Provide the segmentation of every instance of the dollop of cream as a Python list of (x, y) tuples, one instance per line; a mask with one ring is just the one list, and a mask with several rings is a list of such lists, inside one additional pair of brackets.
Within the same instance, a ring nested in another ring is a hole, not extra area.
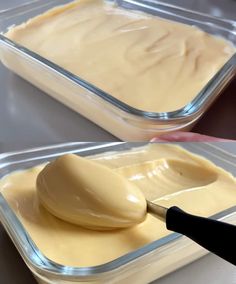
[(66, 221), (72, 223), (88, 228), (99, 230), (107, 230), (132, 226), (144, 220), (146, 213), (146, 200), (142, 193), (136, 185), (130, 182), (119, 174), (105, 166), (99, 164), (91, 160), (72, 154), (67, 154), (48, 164), (39, 174), (36, 182), (37, 190), (37, 194), (41, 203), (49, 212), (57, 217)]

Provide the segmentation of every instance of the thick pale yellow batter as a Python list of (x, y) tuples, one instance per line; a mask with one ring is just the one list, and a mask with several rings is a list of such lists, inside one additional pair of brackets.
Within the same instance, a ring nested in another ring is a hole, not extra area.
[[(176, 205), (190, 213), (206, 216), (210, 216), (218, 212), (236, 205), (236, 182), (232, 175), (217, 167), (210, 162), (198, 156), (193, 155), (179, 147), (165, 144), (155, 144), (146, 147), (119, 153), (108, 153), (104, 155), (91, 157), (101, 164), (103, 164), (122, 175), (140, 187), (146, 198), (152, 200), (159, 204), (166, 206)], [(27, 170), (16, 172), (7, 176), (0, 181), (0, 190), (25, 227), (40, 250), (50, 259), (62, 264), (72, 266), (91, 266), (105, 263), (154, 241), (171, 233), (165, 229), (165, 223), (148, 214), (144, 222), (130, 228), (111, 231), (95, 231), (76, 226), (56, 218), (40, 205), (37, 199), (36, 188), (36, 179), (39, 172), (43, 169), (44, 165)], [(112, 194), (112, 187), (109, 192)]]
[[(163, 112), (176, 110), (181, 108), (191, 101), (232, 55), (236, 51), (229, 42), (206, 33), (197, 28), (145, 14), (121, 9), (110, 3), (98, 0), (81, 0), (49, 11), (19, 26), (10, 29), (6, 36), (70, 71), (131, 106), (146, 111)], [(21, 75), (27, 78), (26, 74)]]

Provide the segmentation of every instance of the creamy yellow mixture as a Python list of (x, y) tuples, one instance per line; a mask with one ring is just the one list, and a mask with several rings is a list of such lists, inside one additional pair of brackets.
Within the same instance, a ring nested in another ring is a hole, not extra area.
[(42, 205), (54, 215), (68, 222), (88, 228), (100, 230), (105, 230), (129, 227), (143, 221), (146, 215), (146, 211), (147, 207), (145, 198), (138, 186), (131, 182), (126, 178), (105, 166), (85, 158), (80, 157), (72, 154), (68, 154), (60, 157), (46, 166), (38, 176), (36, 182), (37, 194)]
[[(119, 153), (109, 153), (99, 156), (94, 156), (90, 158), (120, 174), (139, 187), (147, 199), (153, 200), (158, 204), (166, 206), (176, 205), (190, 213), (206, 216), (210, 216), (218, 212), (236, 205), (236, 181), (232, 175), (203, 158), (196, 156), (177, 146), (165, 144), (154, 144), (146, 147)], [(0, 181), (0, 190), (40, 250), (50, 259), (64, 265), (75, 266), (91, 266), (105, 263), (154, 241), (171, 233), (165, 229), (165, 224), (158, 219), (148, 214), (144, 222), (129, 228), (110, 231), (95, 231), (80, 227), (61, 220), (53, 216), (39, 203), (36, 191), (36, 179), (38, 174), (45, 166), (41, 165), (24, 171), (14, 172)], [(109, 175), (104, 181), (104, 186), (109, 179)], [(110, 196), (114, 190), (110, 187)]]
[(40, 16), (34, 18), (23, 24), (10, 29), (6, 34), (7, 37), (28, 48), (77, 75), (132, 107), (147, 111), (162, 112), (177, 110), (181, 108), (191, 101), (232, 55), (236, 49), (227, 41), (206, 33), (195, 27), (170, 21), (142, 13), (125, 10), (105, 1), (95, 0), (79, 0), (67, 5), (53, 9)]

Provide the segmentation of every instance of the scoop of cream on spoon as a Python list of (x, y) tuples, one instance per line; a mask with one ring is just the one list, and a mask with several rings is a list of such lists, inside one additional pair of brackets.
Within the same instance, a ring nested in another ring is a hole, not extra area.
[(109, 168), (91, 160), (72, 154), (67, 154), (46, 165), (46, 167), (38, 175), (36, 183), (38, 196), (41, 203), (48, 211), (57, 217), (71, 223), (97, 230), (106, 230), (129, 227), (143, 221), (146, 215), (147, 207), (145, 198), (140, 190), (137, 186)]

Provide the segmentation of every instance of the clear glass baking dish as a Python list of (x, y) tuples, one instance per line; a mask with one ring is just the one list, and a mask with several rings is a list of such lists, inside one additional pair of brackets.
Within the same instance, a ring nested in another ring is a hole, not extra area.
[[(145, 141), (163, 133), (179, 130), (189, 130), (202, 115), (217, 97), (225, 86), (233, 77), (236, 71), (236, 55), (234, 55), (190, 103), (181, 109), (170, 112), (156, 113), (143, 111), (131, 107), (99, 89), (64, 69), (4, 37), (3, 33), (10, 27), (21, 23), (53, 7), (71, 2), (67, 0), (36, 0), (13, 9), (0, 13), (0, 54), (0, 58), (4, 65), (13, 71), (44, 91), (48, 94), (105, 129), (122, 140), (127, 141)], [(216, 18), (171, 5), (150, 0), (117, 0), (118, 5), (127, 9), (140, 10), (155, 15), (175, 21), (197, 26), (209, 33), (221, 36), (230, 41), (236, 46), (236, 27), (234, 22)], [(35, 72), (40, 72), (41, 76), (34, 76)], [(23, 70), (25, 75), (21, 74)]]
[[(103, 265), (98, 266), (81, 268), (77, 267), (68, 267), (57, 264), (46, 258), (37, 248), (1, 194), (0, 195), (0, 220), (11, 238), (26, 264), (32, 272), (39, 283), (43, 284), (48, 283), (101, 283), (126, 283), (145, 284), (155, 280), (193, 261), (206, 254), (208, 252), (182, 235), (175, 233), (169, 235), (128, 254)], [(65, 153), (76, 153), (83, 156), (87, 156), (97, 154), (104, 154), (109, 152), (129, 150), (144, 145), (139, 143), (69, 143), (33, 149), (19, 152), (0, 154), (0, 178), (14, 171), (29, 168), (43, 163)], [(201, 155), (234, 174), (236, 173), (236, 157), (218, 147), (217, 143), (213, 144), (201, 143), (182, 143), (181, 146), (194, 153)], [(215, 218), (236, 224), (236, 206), (212, 216)]]

